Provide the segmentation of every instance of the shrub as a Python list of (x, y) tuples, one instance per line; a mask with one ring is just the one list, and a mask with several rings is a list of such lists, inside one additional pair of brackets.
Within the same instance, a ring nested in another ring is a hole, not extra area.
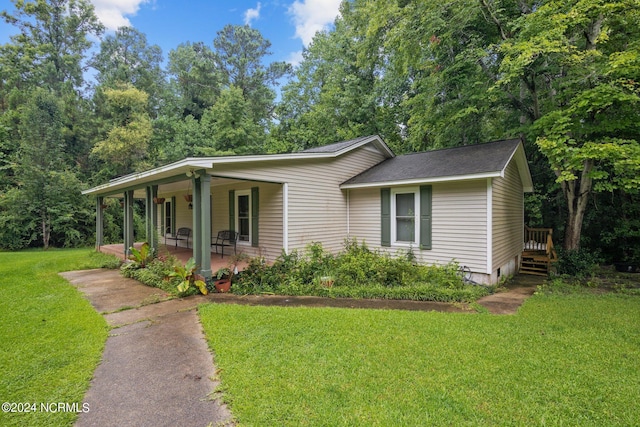
[(232, 289), (236, 294), (255, 294), (268, 293), (288, 295), (311, 295), (336, 297), (403, 299), (441, 301), (472, 301), (488, 293), (487, 289), (475, 286), (466, 286), (458, 274), (458, 266), (454, 263), (444, 266), (428, 266), (415, 264), (411, 253), (393, 257), (385, 253), (370, 250), (365, 244), (352, 240), (346, 240), (344, 250), (336, 256), (326, 252), (319, 243), (310, 243), (302, 256), (297, 250), (289, 254), (283, 253), (269, 266), (263, 258), (254, 258), (239, 276)]
[(181, 282), (180, 278), (174, 277), (169, 277), (178, 263), (177, 259), (170, 255), (168, 256), (160, 256), (147, 263), (145, 268), (140, 268), (137, 264), (132, 262), (124, 264), (121, 268), (121, 272), (123, 276), (135, 279), (144, 284), (149, 286), (156, 287), (172, 294), (178, 294), (177, 287)]
[(557, 270), (557, 274), (572, 276), (580, 279), (593, 276), (598, 267), (598, 265), (601, 260), (598, 252), (595, 252), (580, 248), (582, 249), (566, 251), (561, 249), (558, 252), (559, 259), (556, 266)]

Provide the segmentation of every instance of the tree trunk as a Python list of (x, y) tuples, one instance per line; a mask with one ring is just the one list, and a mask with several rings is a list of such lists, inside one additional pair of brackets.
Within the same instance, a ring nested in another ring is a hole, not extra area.
[(42, 221), (42, 229), (43, 245), (45, 250), (47, 250), (49, 246), (50, 234), (50, 227), (49, 227), (47, 219), (45, 215), (43, 215), (41, 219)]
[(592, 188), (593, 181), (589, 175), (593, 167), (593, 160), (586, 160), (583, 165), (583, 169), (580, 179), (562, 182), (562, 187), (568, 209), (568, 216), (566, 221), (564, 241), (563, 246), (565, 250), (576, 250), (580, 248), (581, 232), (588, 201)]

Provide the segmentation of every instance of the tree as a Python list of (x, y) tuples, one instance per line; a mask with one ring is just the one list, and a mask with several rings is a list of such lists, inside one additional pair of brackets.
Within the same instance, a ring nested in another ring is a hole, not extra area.
[(360, 3), (365, 2), (344, 2), (341, 8), (341, 17), (336, 19), (334, 31), (318, 33), (303, 54), (303, 59), (295, 71), (295, 79), (283, 87), (282, 100), (276, 112), (280, 123), (275, 133), (277, 139), (285, 140), (290, 149), (301, 149), (370, 134), (382, 134), (391, 145), (399, 141), (401, 129), (406, 120), (396, 102), (397, 91), (402, 83), (389, 73), (385, 65), (386, 56), (381, 52), (381, 31), (368, 35), (366, 22), (369, 16)]
[(537, 145), (546, 157), (561, 186), (567, 208), (564, 249), (574, 250), (579, 248), (584, 218), (590, 196), (595, 191), (610, 191), (617, 189), (636, 192), (640, 187), (640, 147), (638, 136), (640, 129), (640, 60), (640, 18), (637, 1), (631, 0), (601, 2), (590, 0), (563, 2), (553, 0), (541, 5), (533, 12), (523, 16), (513, 25), (520, 30), (514, 37), (501, 44), (500, 51), (504, 56), (500, 69), (503, 76), (499, 83), (505, 87), (523, 82), (532, 101), (528, 107), (538, 135)]
[(106, 137), (95, 144), (91, 153), (103, 161), (111, 174), (115, 176), (129, 173), (134, 170), (137, 164), (145, 158), (152, 131), (151, 122), (146, 109), (148, 100), (147, 94), (128, 85), (117, 89), (108, 89), (104, 91), (107, 101), (109, 116), (107, 122)]
[(11, 37), (12, 44), (2, 50), (2, 55), (11, 58), (13, 64), (19, 68), (19, 74), (33, 87), (47, 87), (59, 94), (65, 89), (79, 89), (83, 83), (83, 61), (86, 51), (92, 46), (88, 36), (98, 36), (103, 32), (103, 27), (95, 16), (93, 7), (87, 0), (42, 0), (30, 1), (12, 0), (16, 9), (13, 15), (4, 10), (0, 14), (7, 24), (17, 26), (20, 30), (19, 34)]
[(221, 153), (232, 154), (250, 154), (264, 151), (263, 146), (266, 136), (263, 129), (251, 115), (252, 109), (248, 101), (243, 98), (242, 89), (232, 86), (222, 91), (220, 98), (213, 106), (206, 110), (202, 118), (202, 125), (205, 134), (212, 138), (205, 138), (213, 144), (204, 144), (196, 148), (198, 155), (217, 155)]
[(129, 84), (149, 95), (148, 107), (150, 115), (155, 116), (158, 112), (165, 87), (164, 72), (160, 66), (163, 60), (161, 48), (157, 45), (148, 45), (146, 35), (135, 29), (130, 27), (120, 27), (114, 35), (109, 35), (101, 42), (100, 51), (92, 61), (92, 65), (98, 72), (96, 79), (102, 87), (114, 88), (123, 84)]
[(80, 194), (81, 184), (73, 172), (66, 167), (64, 157), (62, 107), (56, 96), (43, 89), (39, 89), (33, 92), (28, 103), (23, 109), (20, 130), (21, 137), (19, 149), (12, 162), (18, 186), (0, 195), (0, 223), (2, 227), (0, 234), (0, 246), (16, 249), (28, 246), (39, 239), (46, 250), (51, 243), (69, 246), (85, 242), (88, 229), (91, 223), (91, 212), (87, 207), (88, 201)]
[(264, 57), (271, 54), (269, 50), (271, 43), (263, 37), (259, 31), (247, 25), (243, 26), (226, 25), (217, 35), (213, 42), (214, 48), (214, 56), (217, 69), (222, 75), (222, 84), (226, 87), (234, 86), (241, 89), (243, 97), (252, 110), (251, 115), (257, 123), (266, 126), (267, 121), (271, 119), (276, 95), (272, 87), (277, 85), (279, 79), (283, 78), (291, 72), (291, 66), (284, 62), (274, 62), (265, 67), (263, 63)]
[(219, 95), (222, 78), (221, 74), (217, 68), (213, 51), (202, 42), (196, 43), (183, 43), (169, 53), (169, 62), (168, 69), (175, 87), (180, 99), (181, 117), (193, 116), (198, 121), (202, 116), (204, 110), (213, 105)]

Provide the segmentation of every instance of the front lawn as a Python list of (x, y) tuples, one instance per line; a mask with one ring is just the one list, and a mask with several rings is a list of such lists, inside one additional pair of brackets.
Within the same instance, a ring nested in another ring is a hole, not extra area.
[(108, 331), (106, 323), (77, 290), (56, 273), (58, 272), (99, 267), (105, 261), (105, 257), (88, 249), (74, 250), (52, 250), (46, 251), (0, 252), (0, 287), (2, 294), (0, 301), (0, 401), (19, 404), (35, 404), (35, 413), (0, 413), (0, 426), (15, 425), (71, 425), (77, 416), (72, 412), (54, 411), (58, 406), (48, 406), (52, 411), (48, 413), (42, 410), (41, 404), (77, 403), (82, 411), (82, 400), (101, 356)]
[(535, 295), (513, 316), (372, 310), (263, 307), (228, 305), (202, 305), (199, 312), (222, 379), (224, 396), (240, 425), (381, 425), (544, 425), (619, 426), (640, 425), (640, 370), (637, 365), (640, 358), (640, 298), (632, 296), (571, 294), (567, 295)]

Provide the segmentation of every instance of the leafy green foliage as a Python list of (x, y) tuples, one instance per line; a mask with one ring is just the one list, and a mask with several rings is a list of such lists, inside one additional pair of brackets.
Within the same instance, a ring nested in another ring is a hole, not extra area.
[(146, 285), (161, 289), (170, 294), (177, 295), (177, 287), (182, 281), (180, 277), (175, 277), (171, 276), (179, 262), (176, 258), (170, 255), (161, 255), (147, 263), (145, 268), (139, 268), (135, 263), (125, 263), (121, 268), (121, 273), (126, 277), (132, 278)]
[(107, 104), (110, 117), (110, 125), (103, 140), (96, 143), (92, 150), (92, 154), (107, 164), (115, 175), (128, 174), (145, 157), (152, 131), (151, 122), (147, 112), (148, 94), (130, 86), (123, 86), (117, 89), (105, 89), (104, 94), (107, 100)]
[(261, 258), (254, 258), (239, 276), (233, 287), (233, 293), (246, 294), (270, 293), (288, 295), (312, 295), (332, 297), (401, 299), (439, 301), (472, 301), (488, 293), (487, 289), (475, 286), (466, 286), (457, 273), (457, 266), (453, 264), (442, 267), (417, 265), (404, 256), (393, 257), (387, 254), (369, 250), (367, 246), (352, 240), (347, 240), (343, 251), (336, 256), (324, 251), (320, 243), (313, 243), (308, 246), (304, 257), (294, 250), (291, 254), (283, 254), (270, 266)]
[(197, 288), (201, 294), (206, 295), (208, 291), (205, 281), (198, 278), (195, 272), (197, 268), (194, 258), (190, 258), (185, 265), (178, 265), (174, 266), (174, 271), (169, 274), (169, 277), (176, 277), (180, 279), (180, 283), (176, 286), (179, 293), (186, 293), (193, 287)]
[(584, 278), (592, 276), (595, 272), (601, 259), (598, 253), (594, 253), (593, 251), (584, 249), (570, 250), (559, 249), (558, 254), (559, 259), (556, 265), (558, 274), (571, 276), (577, 278)]
[(149, 244), (146, 242), (144, 242), (139, 250), (134, 247), (130, 247), (129, 250), (130, 251), (129, 260), (136, 264), (138, 268), (145, 268), (150, 261), (154, 258), (154, 255), (150, 248)]

